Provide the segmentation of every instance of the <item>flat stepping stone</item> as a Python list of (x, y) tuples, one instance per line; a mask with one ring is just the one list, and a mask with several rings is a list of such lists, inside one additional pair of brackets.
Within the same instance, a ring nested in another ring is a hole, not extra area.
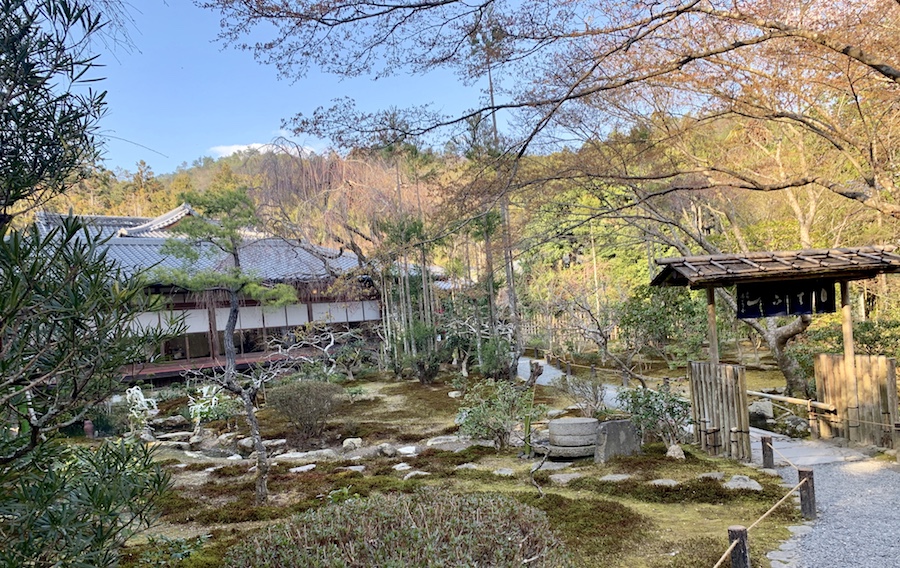
[(572, 466), (573, 462), (556, 462), (546, 461), (542, 464), (538, 461), (532, 467), (531, 471), (545, 470), (550, 471), (554, 471), (564, 469)]
[(291, 468), (289, 470), (290, 473), (301, 473), (308, 472), (316, 468), (317, 464), (313, 463), (305, 465)]
[(609, 474), (600, 478), (599, 481), (604, 482), (611, 482), (616, 483), (623, 482), (632, 478), (633, 476), (629, 474)]
[(356, 465), (352, 466), (348, 466), (339, 468), (339, 469), (360, 473), (364, 472), (366, 468), (364, 465)]
[(404, 481), (408, 480), (414, 477), (427, 476), (431, 475), (431, 473), (423, 471), (417, 470), (408, 473), (403, 477)]
[(789, 532), (796, 536), (804, 536), (810, 534), (813, 530), (811, 526), (805, 525), (797, 525), (793, 526), (788, 527)]
[(331, 460), (339, 459), (338, 454), (333, 450), (327, 449), (302, 452), (289, 452), (281, 454), (278, 456), (281, 461), (308, 461)]
[(557, 446), (552, 444), (547, 447), (551, 458), (569, 458), (592, 457), (595, 455), (596, 449), (596, 445), (578, 446), (566, 447), (568, 446)]
[(415, 446), (405, 446), (397, 448), (397, 452), (401, 455), (409, 457), (415, 457), (418, 453), (418, 448)]
[(160, 434), (156, 436), (157, 440), (164, 441), (180, 441), (184, 442), (189, 440), (193, 436), (193, 432), (182, 431), (184, 432), (175, 432), (164, 434)]
[(675, 487), (679, 485), (678, 481), (671, 479), (657, 479), (649, 482), (651, 485), (665, 487)]
[(404, 462), (402, 462), (393, 466), (394, 471), (406, 471), (412, 469), (412, 466)]
[(723, 481), (725, 476), (724, 472), (708, 472), (699, 475), (698, 479), (702, 480), (706, 480)]
[(495, 475), (505, 477), (511, 477), (515, 475), (515, 473), (512, 469), (506, 468), (501, 468), (491, 472)]
[(576, 479), (583, 477), (583, 475), (579, 473), (560, 473), (548, 476), (551, 482), (556, 485), (560, 485), (565, 486), (570, 482)]
[(474, 470), (478, 469), (476, 464), (471, 462), (467, 462), (469, 463), (460, 464), (453, 469), (458, 470)]
[(731, 490), (736, 490), (743, 489), (755, 491), (762, 491), (763, 489), (759, 483), (745, 475), (734, 475), (729, 481), (723, 484), (724, 487)]

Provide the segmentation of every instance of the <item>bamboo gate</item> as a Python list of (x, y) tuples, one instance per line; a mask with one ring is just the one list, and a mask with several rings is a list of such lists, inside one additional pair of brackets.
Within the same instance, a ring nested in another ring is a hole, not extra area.
[(811, 426), (815, 433), (817, 424), (819, 435), (824, 438), (842, 437), (854, 442), (885, 447), (899, 448), (895, 426), (898, 422), (898, 398), (896, 376), (896, 360), (883, 356), (855, 355), (855, 373), (847, 373), (844, 355), (819, 354), (814, 361), (818, 400), (834, 405), (837, 410), (836, 414), (815, 413), (810, 409)]
[(747, 387), (744, 367), (739, 365), (718, 364), (711, 362), (690, 362), (688, 369), (692, 403), (692, 416), (694, 427), (694, 442), (711, 455), (725, 456), (742, 461), (750, 461), (751, 457)]

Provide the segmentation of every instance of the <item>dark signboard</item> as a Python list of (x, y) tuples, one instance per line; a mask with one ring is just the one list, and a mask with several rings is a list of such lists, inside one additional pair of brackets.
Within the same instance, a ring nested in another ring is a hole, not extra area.
[(744, 319), (832, 312), (836, 311), (835, 292), (835, 280), (800, 280), (798, 281), (779, 281), (756, 284), (737, 284), (738, 318)]

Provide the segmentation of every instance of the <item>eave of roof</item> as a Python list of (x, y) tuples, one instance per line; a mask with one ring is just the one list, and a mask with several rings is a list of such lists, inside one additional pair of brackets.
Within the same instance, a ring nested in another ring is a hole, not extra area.
[(867, 246), (863, 247), (770, 252), (665, 258), (656, 260), (663, 270), (652, 279), (651, 286), (689, 286), (693, 288), (723, 287), (741, 283), (762, 283), (770, 281), (813, 279), (855, 280), (871, 278), (879, 274), (900, 272), (900, 255), (896, 254), (894, 246)]

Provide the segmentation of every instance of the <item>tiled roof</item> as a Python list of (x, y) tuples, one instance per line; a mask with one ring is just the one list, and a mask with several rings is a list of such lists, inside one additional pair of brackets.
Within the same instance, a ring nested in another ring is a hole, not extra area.
[[(348, 272), (358, 267), (358, 258), (353, 254), (307, 243), (268, 237), (249, 231), (244, 234), (244, 244), (239, 252), (243, 271), (268, 281), (311, 281), (327, 279), (334, 275)], [(166, 230), (188, 215), (196, 214), (187, 203), (157, 218), (97, 216), (81, 216), (89, 225), (99, 230), (101, 237), (108, 238), (108, 257), (118, 262), (127, 275), (156, 268), (184, 268), (185, 260), (162, 252), (163, 245), (176, 234)], [(197, 244), (200, 259), (190, 268), (197, 270), (223, 270), (233, 265), (231, 257), (209, 244)], [(39, 211), (36, 217), (40, 230), (45, 233), (60, 225), (64, 215)]]
[(756, 252), (745, 254), (730, 254), (656, 259), (656, 263), (664, 268), (652, 281), (650, 285), (688, 286), (695, 288), (728, 286), (738, 283), (811, 279), (855, 280), (871, 278), (881, 273), (900, 272), (900, 255), (896, 254), (894, 246), (868, 246), (852, 248), (823, 249), (777, 252)]

